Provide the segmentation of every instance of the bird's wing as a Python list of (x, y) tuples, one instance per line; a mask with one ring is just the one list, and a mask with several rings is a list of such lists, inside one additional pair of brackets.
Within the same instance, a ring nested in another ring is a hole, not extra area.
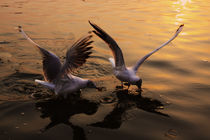
[(19, 28), (19, 32), (30, 42), (34, 45), (37, 50), (38, 48), (38, 50), (42, 56), (43, 62), (42, 60), (43, 65), (43, 69), (44, 75), (45, 80), (51, 82), (57, 77), (60, 72), (61, 68), (61, 63), (58, 57), (54, 54), (48, 51), (43, 48), (42, 48), (36, 43), (32, 40), (31, 39), (24, 31), (21, 26), (17, 27)]
[(173, 37), (171, 38), (166, 42), (159, 47), (148, 54), (144, 56), (144, 57), (139, 60), (133, 68), (134, 71), (136, 72), (140, 66), (146, 59), (159, 50), (163, 47), (170, 43), (171, 41), (175, 39), (182, 30), (184, 26), (184, 24), (180, 25), (179, 27), (176, 31)]
[(69, 74), (69, 72), (71, 72), (75, 69), (82, 65), (86, 62), (87, 58), (89, 58), (91, 53), (93, 52), (89, 51), (93, 48), (90, 46), (93, 41), (90, 41), (90, 40), (92, 37), (92, 35), (88, 35), (86, 36), (81, 38), (74, 43), (71, 48), (68, 49), (66, 54), (66, 58), (63, 66), (61, 70), (61, 73), (64, 74)]
[(89, 21), (90, 25), (96, 30), (92, 31), (99, 37), (106, 42), (109, 46), (109, 47), (112, 51), (115, 61), (115, 67), (118, 68), (125, 68), (125, 65), (123, 55), (121, 50), (115, 40), (105, 32), (105, 31), (95, 24)]

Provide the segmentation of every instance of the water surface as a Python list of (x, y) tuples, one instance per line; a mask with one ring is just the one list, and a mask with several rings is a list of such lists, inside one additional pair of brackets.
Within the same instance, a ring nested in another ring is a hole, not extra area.
[[(0, 5), (0, 88), (0, 139), (73, 139), (141, 139), (210, 139), (210, 124), (209, 120), (210, 114), (210, 55), (209, 43), (210, 35), (209, 31), (210, 19), (209, 10), (210, 2), (198, 0), (166, 0), (162, 1), (150, 0), (102, 0), (70, 0), (1, 0)], [(98, 38), (94, 36), (94, 58), (89, 59), (87, 63), (74, 73), (80, 77), (92, 79), (100, 86), (105, 86), (108, 90), (101, 92), (87, 89), (83, 90), (80, 97), (76, 96), (68, 101), (62, 101), (54, 99), (42, 100), (34, 100), (29, 96), (33, 93), (50, 94), (48, 90), (34, 83), (34, 79), (42, 79), (42, 68), (40, 55), (17, 31), (16, 27), (20, 25), (34, 40), (44, 48), (53, 52), (61, 58), (65, 56), (66, 49), (77, 39), (92, 29), (88, 23), (88, 19), (97, 24), (110, 34), (118, 43), (124, 53), (126, 64), (131, 66), (139, 59), (169, 39), (180, 24), (185, 24), (184, 30), (172, 43), (150, 57), (139, 69), (138, 74), (143, 80), (142, 95), (134, 95), (136, 87), (131, 86), (129, 94), (125, 91), (116, 91), (115, 86), (121, 83), (113, 76), (110, 63), (106, 59), (112, 56), (106, 44)]]

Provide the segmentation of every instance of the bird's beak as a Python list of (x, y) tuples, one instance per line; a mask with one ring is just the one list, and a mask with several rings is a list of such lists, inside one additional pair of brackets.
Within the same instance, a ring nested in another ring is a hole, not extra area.
[(184, 24), (180, 25), (176, 32), (176, 33), (180, 33), (182, 30), (184, 26)]
[(141, 89), (142, 84), (142, 80), (140, 79), (137, 84), (138, 89)]
[(139, 85), (141, 84), (137, 85), (138, 89), (141, 89), (141, 85)]

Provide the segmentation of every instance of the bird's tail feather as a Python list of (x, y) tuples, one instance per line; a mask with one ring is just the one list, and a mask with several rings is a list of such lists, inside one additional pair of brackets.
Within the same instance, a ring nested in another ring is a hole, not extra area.
[(36, 79), (35, 82), (40, 84), (50, 89), (54, 89), (55, 87), (55, 85), (51, 83), (44, 81)]

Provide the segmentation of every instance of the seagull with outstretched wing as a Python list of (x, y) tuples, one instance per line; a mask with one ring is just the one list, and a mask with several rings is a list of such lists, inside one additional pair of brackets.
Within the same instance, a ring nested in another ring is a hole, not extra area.
[(92, 47), (90, 45), (94, 42), (89, 40), (92, 38), (92, 35), (88, 35), (79, 39), (67, 50), (66, 54), (66, 58), (64, 64), (61, 63), (59, 57), (58, 57), (54, 54), (53, 53), (48, 51), (41, 47), (30, 38), (24, 31), (20, 25), (18, 28), (20, 33), (30, 42), (31, 42), (40, 53), (42, 57), (43, 69), (44, 77), (45, 81), (35, 79), (37, 80), (34, 81), (50, 89), (54, 90), (55, 94), (64, 96), (66, 98), (69, 93), (77, 92), (81, 89), (86, 88), (94, 88), (98, 89), (94, 83), (90, 80), (80, 78), (73, 75), (71, 73), (73, 70), (83, 65), (90, 56)]
[(114, 58), (109, 58), (109, 62), (110, 61), (112, 65), (114, 70), (114, 74), (118, 80), (119, 79), (121, 82), (121, 88), (123, 88), (123, 82), (126, 82), (128, 86), (129, 89), (130, 85), (135, 85), (140, 89), (141, 89), (142, 81), (142, 79), (136, 75), (136, 73), (138, 69), (143, 63), (146, 59), (159, 50), (163, 47), (170, 43), (171, 41), (175, 39), (182, 30), (184, 26), (183, 24), (179, 26), (172, 38), (171, 38), (166, 42), (159, 47), (143, 57), (132, 67), (126, 67), (125, 64), (122, 51), (114, 39), (109, 35), (102, 29), (98, 26), (95, 24), (89, 21), (90, 25), (96, 30), (92, 31), (99, 37), (107, 43), (113, 54)]

